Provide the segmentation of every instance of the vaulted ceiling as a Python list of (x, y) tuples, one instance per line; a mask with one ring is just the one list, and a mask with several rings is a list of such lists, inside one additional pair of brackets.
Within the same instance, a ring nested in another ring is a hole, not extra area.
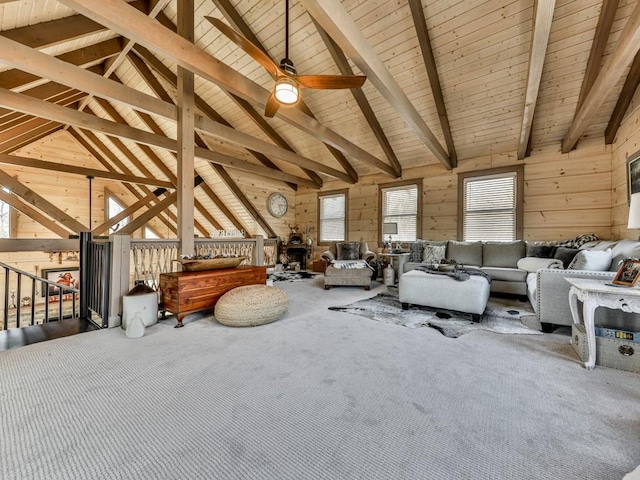
[[(274, 82), (265, 69), (211, 24), (205, 17), (219, 18), (243, 34), (278, 63), (285, 53), (285, 0), (183, 0), (186, 11), (194, 3), (194, 46), (176, 33), (180, 22), (177, 0), (57, 0), (0, 1), (0, 163), (26, 165), (30, 160), (6, 155), (29, 143), (64, 129), (101, 162), (103, 169), (86, 175), (109, 175), (128, 189), (148, 211), (143, 220), (157, 213), (168, 214), (167, 207), (175, 202), (178, 141), (179, 67), (195, 72), (196, 220), (202, 231), (233, 227), (246, 229), (248, 217), (259, 226), (251, 233), (274, 234), (272, 227), (234, 179), (239, 173), (295, 189), (302, 187), (319, 188), (328, 178), (354, 184), (363, 176), (375, 173), (398, 179), (407, 168), (436, 164), (450, 170), (460, 161), (495, 153), (517, 154), (522, 160), (534, 148), (553, 145), (566, 152), (584, 138), (597, 138), (610, 144), (640, 81), (640, 5), (636, 0), (292, 0), (290, 7), (290, 56), (300, 74), (366, 74), (365, 86), (356, 90), (303, 90), (303, 100), (294, 107), (281, 107), (274, 118), (265, 118), (264, 107)], [(57, 212), (32, 203), (58, 222)], [(44, 160), (30, 165), (39, 168), (56, 168)], [(0, 165), (0, 183), (9, 182)]]

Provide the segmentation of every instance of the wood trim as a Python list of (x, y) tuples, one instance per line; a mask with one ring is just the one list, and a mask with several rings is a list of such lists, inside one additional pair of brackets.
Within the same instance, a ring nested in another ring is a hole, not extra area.
[(611, 30), (618, 8), (619, 0), (603, 0), (587, 64), (585, 75), (583, 79), (576, 109), (579, 109), (582, 104), (585, 97), (589, 92), (594, 82), (598, 75)]
[(640, 83), (640, 52), (638, 52), (635, 57), (617, 101), (605, 131), (605, 144), (611, 144), (614, 142), (619, 127)]
[(516, 172), (516, 239), (523, 239), (524, 225), (524, 164), (515, 165), (475, 171), (458, 173), (457, 215), (457, 240), (463, 241), (464, 195), (464, 179), (469, 178)]
[(321, 199), (324, 197), (342, 194), (345, 198), (345, 219), (344, 223), (345, 233), (345, 237), (343, 241), (349, 241), (349, 189), (339, 189), (327, 191), (318, 192), (317, 197), (317, 213), (316, 217), (317, 223), (317, 246), (330, 246), (334, 241), (326, 242), (321, 242), (320, 239), (321, 234), (320, 227), (321, 223), (320, 222)]
[(567, 153), (572, 150), (596, 113), (598, 109), (606, 99), (608, 93), (630, 64), (640, 48), (640, 3), (638, 1), (620, 35), (613, 51), (608, 56), (590, 91), (586, 96), (583, 103), (577, 112), (562, 142), (561, 153)]
[(426, 145), (448, 170), (453, 167), (449, 156), (445, 151), (406, 95), (399, 86), (384, 64), (377, 55), (339, 0), (299, 0), (310, 14), (334, 40), (375, 86), (381, 94), (394, 108), (398, 114), (413, 130), (421, 141)]
[(384, 189), (410, 185), (417, 185), (417, 205), (416, 228), (416, 238), (418, 239), (422, 236), (423, 226), (423, 178), (419, 178), (380, 184), (378, 186), (378, 200), (377, 204), (378, 208), (378, 212), (377, 216), (378, 222), (378, 246), (383, 248), (382, 219), (382, 190)]
[(534, 5), (534, 14), (528, 73), (523, 116), (520, 133), (517, 153), (519, 161), (525, 158), (533, 123), (533, 119), (537, 101), (546, 53), (553, 17), (555, 5), (555, 0), (535, 0)]
[(457, 167), (457, 156), (443, 95), (437, 68), (424, 15), (424, 12), (421, 0), (408, 0), (412, 15), (414, 24), (427, 73), (445, 141), (449, 155), (452, 167)]

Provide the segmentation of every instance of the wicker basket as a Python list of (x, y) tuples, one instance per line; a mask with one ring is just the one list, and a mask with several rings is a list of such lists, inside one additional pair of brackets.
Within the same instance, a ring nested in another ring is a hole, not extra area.
[(175, 260), (173, 261), (181, 263), (183, 272), (192, 272), (237, 267), (244, 261), (250, 257), (242, 256), (240, 257), (217, 258), (213, 259), (185, 259)]

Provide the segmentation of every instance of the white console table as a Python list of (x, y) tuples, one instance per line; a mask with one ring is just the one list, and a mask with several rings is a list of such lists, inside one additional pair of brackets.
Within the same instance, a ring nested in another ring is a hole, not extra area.
[(584, 367), (590, 370), (594, 368), (596, 357), (596, 349), (594, 315), (596, 308), (603, 307), (621, 310), (628, 313), (640, 313), (640, 289), (632, 287), (620, 287), (608, 285), (604, 281), (591, 279), (565, 278), (571, 285), (569, 296), (569, 303), (574, 324), (581, 324), (577, 303), (578, 299), (583, 302), (582, 320), (585, 326), (588, 351), (588, 357)]

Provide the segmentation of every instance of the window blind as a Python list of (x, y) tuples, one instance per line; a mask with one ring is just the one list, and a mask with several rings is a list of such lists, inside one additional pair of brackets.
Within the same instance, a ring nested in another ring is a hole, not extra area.
[[(417, 237), (418, 195), (418, 189), (416, 185), (407, 185), (405, 186), (393, 187), (382, 189), (382, 200), (381, 223), (396, 223), (398, 233), (390, 236), (393, 242), (408, 242), (415, 241)], [(386, 240), (390, 237), (384, 234), (384, 239)]]
[(320, 197), (319, 230), (319, 242), (344, 241), (346, 238), (346, 214), (345, 210), (346, 204), (346, 199), (345, 194), (334, 194)]
[(498, 241), (505, 241), (514, 240), (516, 235), (516, 172), (511, 172), (504, 174), (469, 178), (465, 179), (463, 206), (464, 204), (463, 235), (465, 241), (489, 240)]

